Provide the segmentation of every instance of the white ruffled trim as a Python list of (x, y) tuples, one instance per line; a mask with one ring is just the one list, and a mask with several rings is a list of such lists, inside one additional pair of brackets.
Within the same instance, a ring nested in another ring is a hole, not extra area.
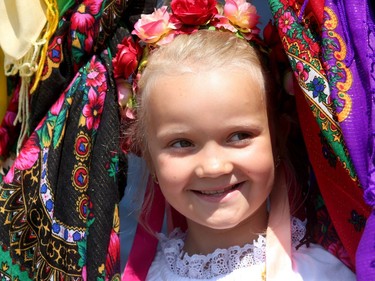
[[(253, 244), (247, 244), (242, 247), (234, 246), (227, 249), (218, 249), (207, 255), (194, 255), (190, 256), (183, 251), (185, 235), (180, 229), (175, 229), (168, 237), (163, 234), (159, 234), (160, 243), (163, 256), (170, 270), (181, 277), (200, 279), (209, 279), (218, 276), (227, 274), (239, 269), (264, 264), (266, 259), (266, 239), (263, 235), (259, 235), (258, 239), (253, 241)], [(305, 235), (306, 230), (305, 223), (296, 218), (291, 219), (292, 242), (292, 246), (296, 247)]]

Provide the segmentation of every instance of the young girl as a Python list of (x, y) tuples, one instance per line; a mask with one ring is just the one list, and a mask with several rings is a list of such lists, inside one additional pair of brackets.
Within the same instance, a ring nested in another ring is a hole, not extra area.
[(152, 174), (168, 204), (186, 218), (187, 231), (175, 229), (170, 234), (159, 234), (159, 248), (146, 276), (148, 280), (355, 280), (355, 275), (335, 257), (316, 244), (299, 245), (305, 234), (305, 223), (290, 215), (288, 195), (292, 178), (285, 162), (286, 158), (283, 139), (284, 134), (272, 105), (272, 81), (268, 78), (259, 52), (246, 41), (228, 32), (201, 30), (189, 35), (179, 35), (171, 42), (161, 47), (150, 55), (145, 69), (139, 82), (139, 107), (137, 111), (136, 140)]

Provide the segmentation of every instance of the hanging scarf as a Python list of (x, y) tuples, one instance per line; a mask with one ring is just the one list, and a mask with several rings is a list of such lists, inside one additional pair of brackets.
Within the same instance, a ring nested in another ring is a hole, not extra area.
[[(0, 258), (3, 265), (0, 273), (12, 280), (18, 277), (22, 280), (43, 280), (47, 278), (73, 280), (119, 279), (120, 270), (119, 221), (117, 206), (119, 199), (119, 190), (124, 180), (118, 178), (120, 162), (119, 143), (119, 117), (116, 88), (112, 80), (111, 55), (116, 51), (115, 47), (125, 34), (123, 29), (113, 36), (114, 41), (101, 45), (102, 56), (93, 56), (87, 63), (81, 59), (79, 71), (75, 74), (71, 63), (67, 37), (70, 26), (68, 22), (62, 19), (59, 29), (51, 40), (47, 58), (44, 66), (43, 78), (35, 94), (35, 110), (30, 121), (34, 130), (1, 184), (0, 191), (2, 200), (0, 206), (4, 211), (1, 215), (0, 243), (2, 247)], [(112, 34), (116, 28), (117, 20), (110, 25)], [(104, 38), (112, 36), (107, 28), (101, 32), (106, 32)], [(125, 1), (117, 1), (116, 4), (122, 5)], [(113, 14), (105, 16), (114, 19)], [(120, 7), (112, 4), (112, 9)]]
[(0, 230), (1, 244), (0, 261), (7, 266), (1, 268), (1, 273), (13, 280), (17, 276), (23, 276), (22, 280), (44, 280), (48, 278), (72, 280), (92, 280), (101, 277), (113, 278), (119, 275), (118, 218), (117, 210), (118, 194), (117, 172), (118, 166), (118, 141), (119, 119), (115, 93), (108, 78), (108, 72), (104, 65), (108, 58), (103, 60), (94, 56), (89, 63), (81, 69), (65, 92), (60, 97), (37, 127), (23, 147), (13, 166), (4, 178), (0, 190), (2, 211), (0, 217), (0, 221), (3, 226)]
[[(332, 240), (328, 245), (324, 245), (328, 250), (340, 258), (340, 251), (336, 248), (337, 243), (342, 243), (350, 258), (351, 263), (355, 264), (355, 253), (362, 234), (366, 219), (370, 213), (362, 200), (363, 193), (360, 188), (359, 180), (363, 186), (363, 170), (366, 170), (366, 148), (369, 120), (366, 111), (366, 89), (361, 88), (363, 79), (358, 76), (358, 65), (353, 61), (354, 45), (363, 47), (363, 43), (355, 44), (351, 39), (350, 34), (356, 33), (361, 27), (348, 31), (348, 22), (359, 23), (359, 21), (348, 19), (345, 13), (353, 10), (354, 4), (348, 4), (347, 9), (342, 9), (343, 1), (309, 1), (302, 2), (298, 1), (268, 0), (279, 31), (280, 36), (297, 80), (299, 89), (296, 94), (297, 105), (303, 134), (309, 155), (323, 199), (329, 214), (329, 218), (332, 222), (339, 237), (339, 241)], [(359, 36), (358, 41), (364, 38)], [(346, 261), (341, 257), (342, 262)]]

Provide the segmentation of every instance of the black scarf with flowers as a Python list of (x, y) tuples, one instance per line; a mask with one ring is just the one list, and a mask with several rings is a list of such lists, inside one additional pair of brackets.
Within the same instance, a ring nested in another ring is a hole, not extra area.
[[(116, 45), (126, 33), (124, 29), (118, 28), (126, 4), (125, 0), (115, 1), (86, 0), (67, 11), (61, 18), (59, 27), (50, 41), (41, 81), (31, 100), (30, 136), (24, 144), (9, 171), (1, 178), (0, 193), (0, 261), (2, 265), (0, 269), (0, 276), (6, 280), (120, 280), (120, 257), (118, 204), (124, 184), (124, 178), (126, 166), (119, 145), (119, 114), (116, 91), (112, 76), (111, 60), (116, 51)], [(7, 157), (12, 144), (8, 142), (2, 156)], [(17, 99), (16, 86), (14, 98)], [(88, 20), (83, 23), (82, 18)]]

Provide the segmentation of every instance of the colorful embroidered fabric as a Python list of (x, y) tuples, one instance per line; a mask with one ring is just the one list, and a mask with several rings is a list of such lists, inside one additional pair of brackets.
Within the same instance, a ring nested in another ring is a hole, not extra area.
[[(119, 115), (116, 88), (112, 79), (112, 57), (115, 53), (117, 43), (121, 41), (126, 32), (122, 29), (117, 30), (120, 17), (126, 6), (126, 0), (101, 1), (87, 0), (74, 5), (61, 16), (58, 29), (50, 40), (41, 80), (32, 97), (30, 123), (31, 133), (5, 177), (1, 176), (0, 195), (0, 264), (0, 276), (8, 280), (118, 280), (120, 276), (119, 220), (117, 206), (124, 181), (119, 175), (127, 175), (124, 171), (119, 172), (123, 167), (119, 145)], [(0, 152), (4, 160), (8, 159), (18, 135), (17, 127), (12, 126), (12, 117), (17, 110), (17, 92), (18, 82), (15, 78), (16, 85), (7, 89), (13, 89), (7, 117), (0, 128)], [(82, 19), (90, 21), (92, 29), (80, 29), (84, 24)], [(10, 136), (15, 139), (7, 139), (2, 136)]]
[[(363, 169), (367, 158), (366, 149), (369, 120), (366, 109), (366, 92), (362, 87), (362, 82), (358, 75), (358, 68), (361, 64), (356, 65), (353, 59), (355, 42), (350, 36), (359, 30), (348, 30), (348, 15), (353, 8), (354, 3), (343, 9), (343, 1), (315, 1), (310, 5), (309, 1), (268, 0), (285, 50), (288, 56), (300, 90), (296, 94), (297, 105), (301, 126), (309, 156), (323, 200), (318, 200), (316, 205), (318, 217), (321, 222), (322, 231), (316, 235), (316, 239), (324, 246), (347, 264), (354, 265), (356, 251), (370, 210), (365, 204), (363, 198), (363, 191), (360, 187), (359, 180), (363, 186)], [(331, 231), (324, 231), (331, 221), (338, 236), (330, 235)], [(322, 204), (326, 206), (328, 213), (320, 212)], [(349, 260), (345, 258), (345, 251), (349, 255)], [(363, 6), (368, 6), (369, 4), (364, 1)], [(357, 265), (357, 271), (361, 270)]]
[(51, 106), (58, 99), (62, 89), (66, 88), (79, 68), (95, 53), (100, 53), (107, 46), (102, 42), (107, 42), (109, 37), (113, 35), (115, 31), (126, 6), (126, 0), (113, 0), (109, 1), (95, 0), (85, 0), (73, 7), (64, 14), (60, 20), (58, 29), (50, 42), (39, 87), (37, 88), (32, 97), (31, 104), (32, 111), (29, 122), (32, 131)]
[(52, 107), (24, 145), (14, 164), (4, 178), (0, 191), (0, 198), (1, 207), (0, 222), (2, 226), (0, 230), (1, 244), (0, 258), (3, 265), (1, 274), (15, 280), (20, 272), (32, 279), (42, 280), (49, 279), (83, 280), (87, 275), (88, 280), (99, 278), (117, 278), (119, 272), (118, 217), (116, 205), (118, 201), (118, 185), (116, 176), (119, 162), (117, 137), (119, 122), (114, 91), (109, 89), (110, 82), (107, 77), (107, 71), (102, 60), (95, 57), (81, 69), (69, 87)]
[(5, 114), (6, 108), (7, 108), (8, 100), (6, 86), (7, 86), (5, 74), (3, 67), (4, 63), (4, 55), (2, 50), (0, 47), (0, 72), (1, 70), (0, 77), (0, 122), (1, 122)]

